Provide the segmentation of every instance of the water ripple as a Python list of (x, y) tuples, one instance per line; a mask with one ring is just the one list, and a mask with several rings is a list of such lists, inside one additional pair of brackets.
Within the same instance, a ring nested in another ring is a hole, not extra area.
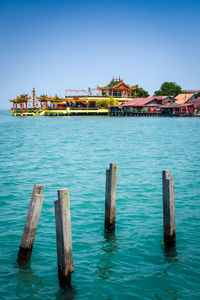
[[(15, 118), (6, 112), (0, 112), (0, 163), (1, 167), (0, 180), (0, 265), (0, 298), (5, 299), (95, 299), (198, 299), (200, 292), (199, 286), (200, 270), (199, 256), (200, 252), (199, 218), (200, 202), (200, 144), (199, 136), (200, 118), (98, 118), (94, 117), (34, 118)], [(53, 203), (57, 198), (57, 189), (70, 188), (70, 194), (74, 264), (75, 270), (72, 276), (72, 290), (60, 290), (57, 275), (57, 260), (54, 209)], [(44, 202), (30, 264), (24, 269), (19, 269), (16, 263), (16, 259), (32, 190), (33, 183), (40, 183), (44, 185)], [(176, 200), (176, 225), (177, 247), (174, 253), (165, 253), (163, 245), (162, 216), (162, 187), (161, 170), (170, 168), (175, 179)], [(118, 162), (117, 210), (115, 235), (104, 234), (105, 171), (113, 160)]]

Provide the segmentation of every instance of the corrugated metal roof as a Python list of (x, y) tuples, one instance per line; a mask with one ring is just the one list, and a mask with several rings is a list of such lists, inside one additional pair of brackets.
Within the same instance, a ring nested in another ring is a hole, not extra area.
[(170, 97), (171, 96), (148, 96), (150, 97), (146, 97), (152, 100), (155, 99), (160, 100), (164, 100)]
[(159, 107), (164, 108), (178, 108), (191, 106), (195, 105), (193, 103), (181, 104), (176, 104), (166, 103), (166, 104)]
[(195, 99), (194, 99), (188, 102), (187, 104), (194, 104), (195, 107), (200, 107), (200, 97)]
[(134, 98), (134, 99), (129, 101), (126, 103), (122, 105), (122, 107), (125, 106), (141, 106), (145, 105), (149, 102), (152, 101), (147, 98)]
[(144, 106), (148, 105), (155, 106), (158, 104), (147, 104), (154, 100), (161, 101), (157, 98), (159, 97), (154, 96), (150, 96), (145, 98), (139, 97), (141, 98), (135, 98), (132, 100), (131, 100), (121, 106)]
[(191, 93), (195, 94), (196, 93), (200, 93), (200, 90), (185, 90), (186, 93)]
[(176, 104), (183, 104), (188, 101), (188, 100), (194, 96), (194, 94), (179, 94), (179, 95), (175, 97)]

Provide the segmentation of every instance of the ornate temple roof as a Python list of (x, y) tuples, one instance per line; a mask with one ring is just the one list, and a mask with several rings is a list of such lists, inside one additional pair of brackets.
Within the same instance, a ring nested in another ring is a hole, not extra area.
[(8, 101), (15, 103), (25, 103), (30, 99), (32, 98), (27, 95), (29, 94), (23, 94), (19, 96), (18, 95), (15, 99), (11, 99)]
[(51, 100), (51, 97), (50, 97), (45, 94), (43, 94), (38, 97), (36, 97), (39, 101), (44, 102)]
[(57, 96), (57, 95), (56, 93), (55, 97), (54, 97), (50, 99), (51, 103), (60, 104), (62, 103), (64, 99)]
[(102, 87), (98, 87), (96, 88), (101, 90), (108, 89), (114, 89), (120, 87), (120, 85), (123, 85), (123, 87), (121, 88), (126, 89), (134, 90), (135, 88), (130, 87), (129, 85), (124, 83), (122, 79), (119, 76), (119, 79), (116, 78), (115, 80), (113, 77), (112, 81), (105, 86)]

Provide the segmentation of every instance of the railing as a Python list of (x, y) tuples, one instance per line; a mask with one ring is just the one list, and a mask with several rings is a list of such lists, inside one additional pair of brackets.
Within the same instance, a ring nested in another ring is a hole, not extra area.
[(98, 110), (101, 108), (97, 107), (87, 107), (89, 108), (85, 107), (69, 107), (71, 111), (72, 110)]
[(73, 99), (84, 98), (111, 98), (109, 97), (118, 98), (133, 98), (133, 96), (122, 96), (106, 95), (79, 95), (75, 96), (73, 95), (71, 96), (65, 96), (64, 100), (68, 99), (72, 99), (73, 97)]
[(56, 108), (48, 107), (47, 110), (68, 110), (66, 109), (75, 110), (98, 110), (101, 108), (97, 107), (63, 107), (62, 108), (58, 107), (60, 108), (56, 107), (58, 108), (54, 107)]

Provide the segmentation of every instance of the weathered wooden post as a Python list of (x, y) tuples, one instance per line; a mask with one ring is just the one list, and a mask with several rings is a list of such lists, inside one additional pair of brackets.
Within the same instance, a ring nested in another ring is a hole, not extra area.
[(175, 246), (176, 244), (175, 229), (175, 204), (174, 185), (174, 181), (175, 180), (170, 177), (170, 171), (165, 169), (162, 173), (163, 185), (163, 220), (164, 240), (165, 246), (168, 247)]
[(73, 265), (72, 244), (71, 225), (70, 209), (69, 189), (58, 190), (58, 200), (54, 202), (55, 210), (56, 231), (57, 249), (57, 254), (58, 274), (59, 282), (60, 286), (71, 286), (71, 274), (74, 270)]
[(106, 181), (105, 200), (105, 231), (110, 232), (114, 232), (115, 230), (115, 224), (116, 204), (116, 196), (117, 176), (117, 163), (111, 163), (110, 165), (110, 169), (108, 170), (106, 170)]
[(17, 260), (19, 264), (23, 264), (27, 263), (30, 259), (36, 233), (38, 224), (41, 211), (44, 197), (42, 194), (43, 190), (43, 186), (36, 183), (33, 187), (32, 195), (26, 220), (22, 237), (19, 251)]

